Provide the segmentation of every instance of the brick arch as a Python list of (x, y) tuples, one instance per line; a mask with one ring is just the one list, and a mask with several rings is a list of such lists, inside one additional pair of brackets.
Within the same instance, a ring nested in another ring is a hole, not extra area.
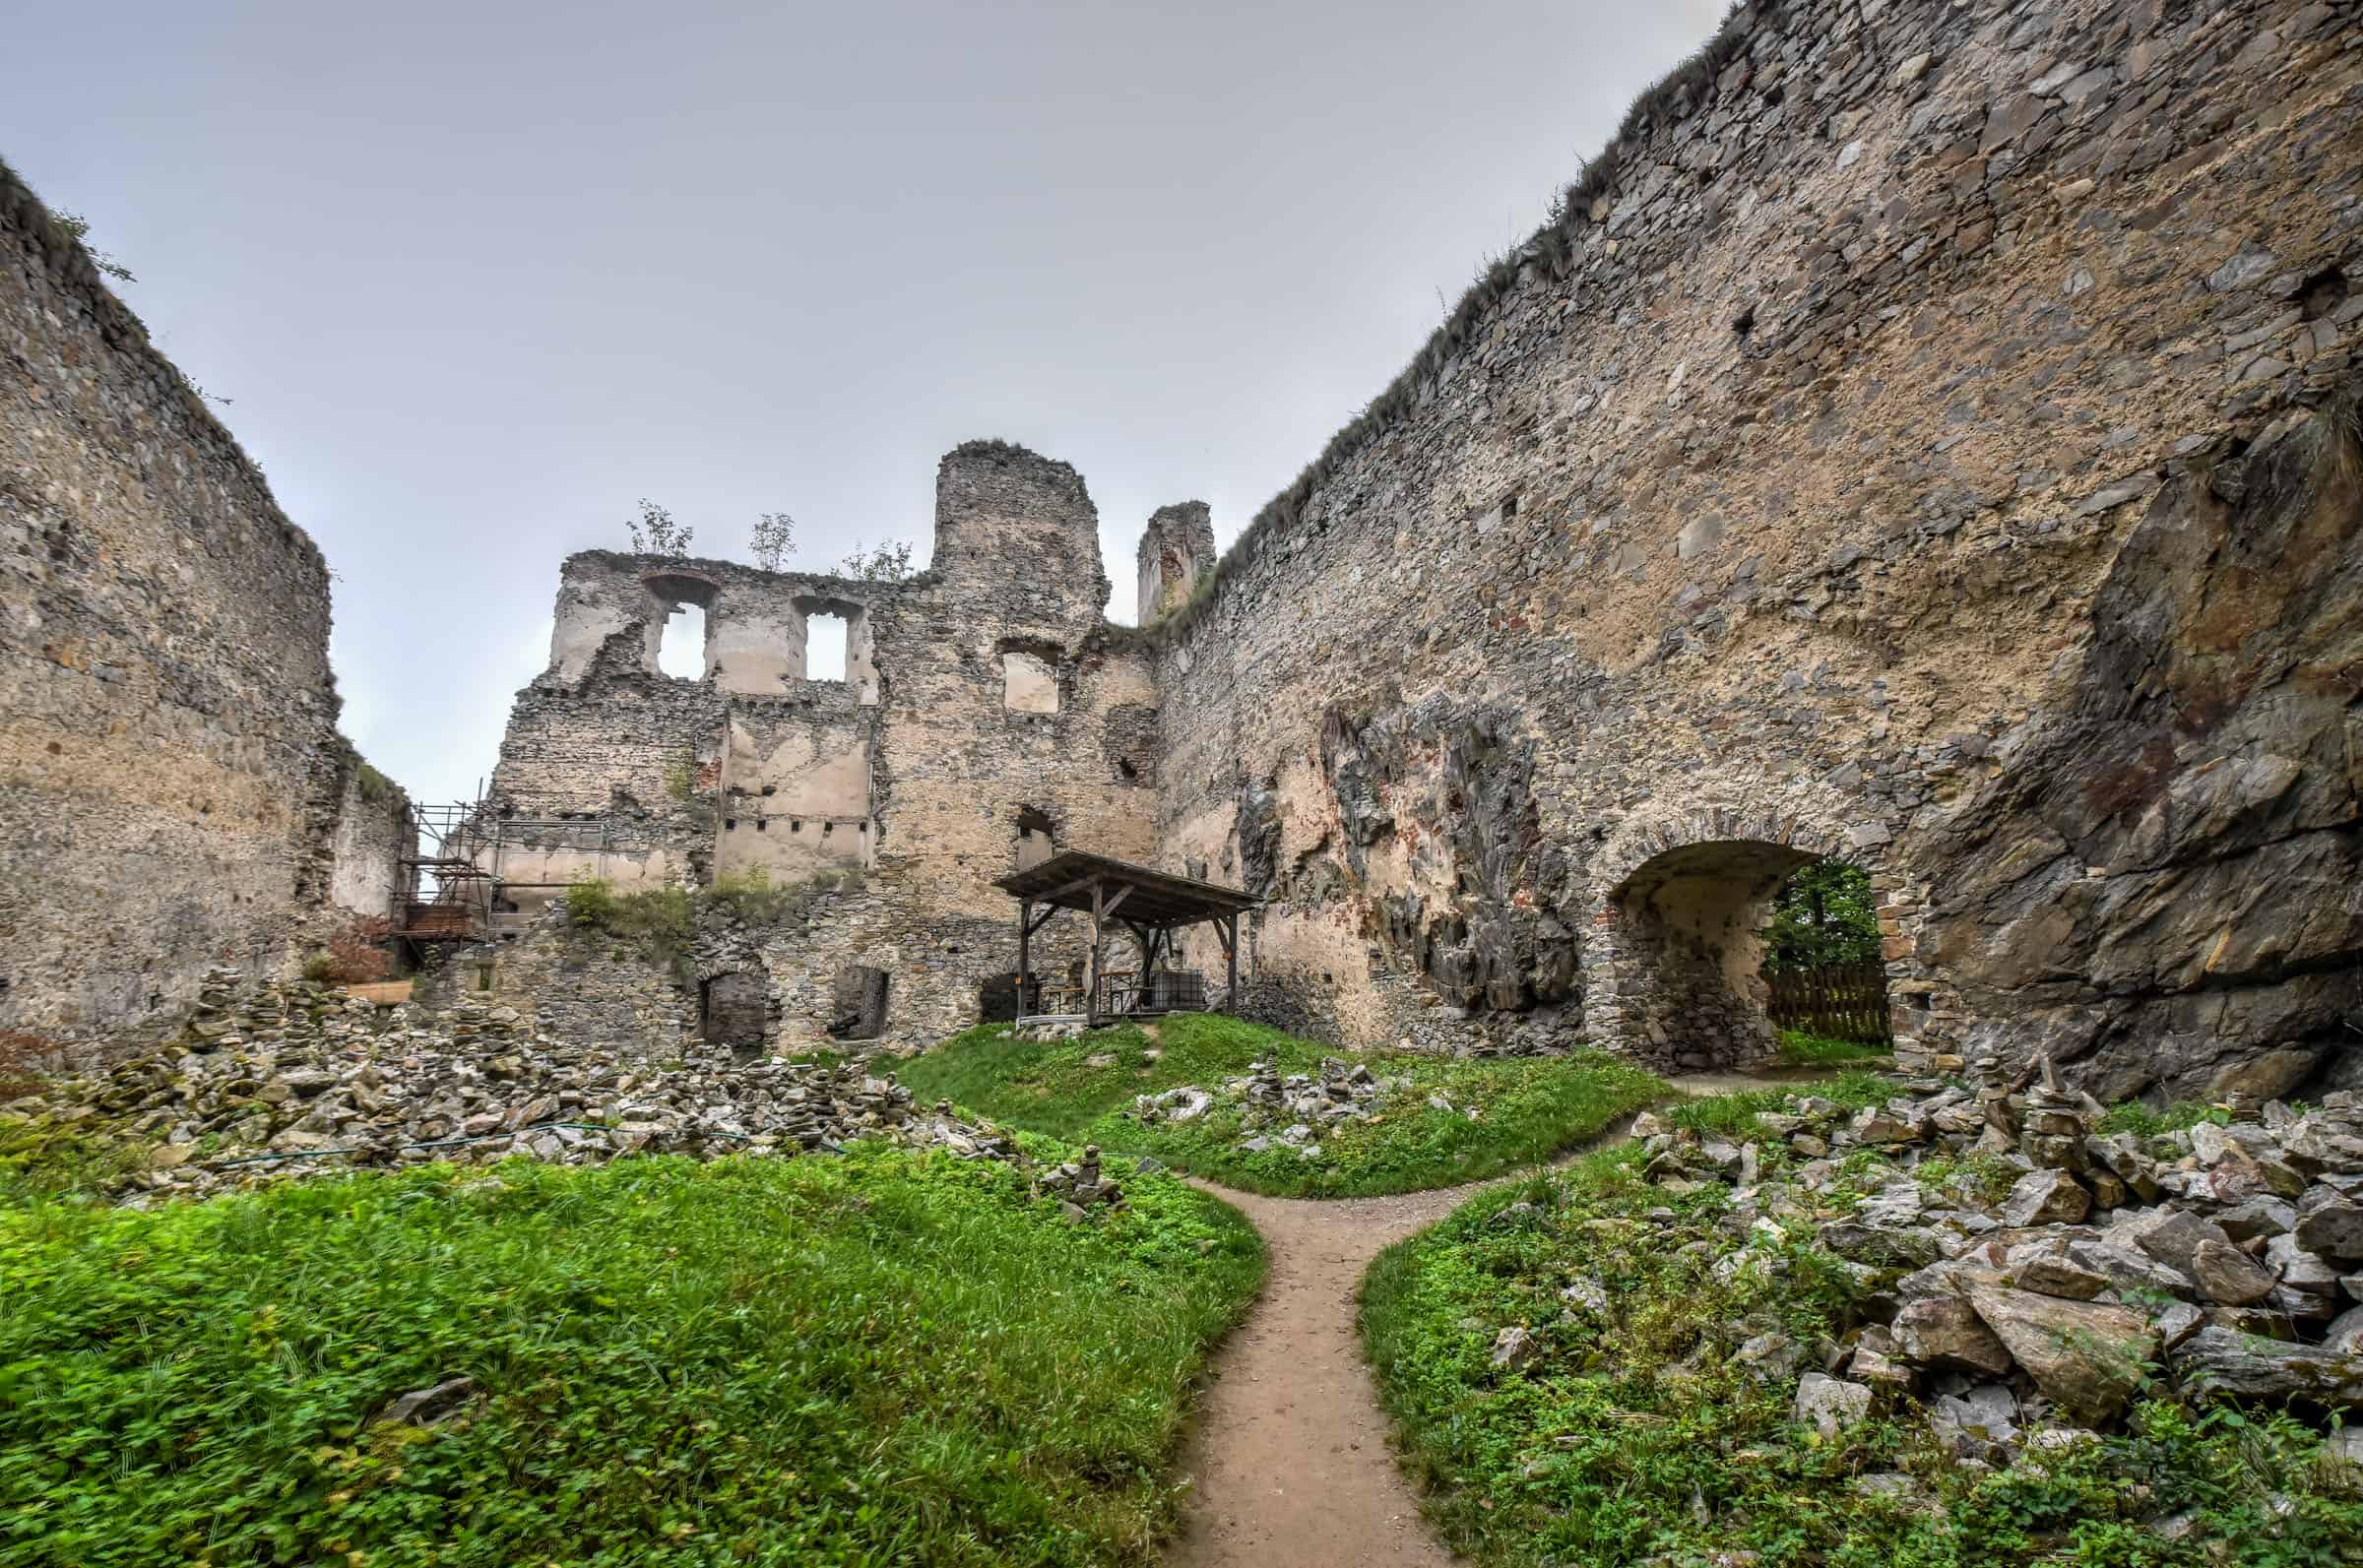
[(1790, 873), (1817, 860), (1836, 859), (1866, 870), (1884, 907), (1898, 887), (1884, 860), (1885, 831), (1869, 823), (1849, 823), (1845, 802), (1833, 796), (1757, 805), (1696, 800), (1647, 809), (1627, 820), (1593, 855), (1587, 879), (1589, 927), (1583, 947), (1586, 1023), (1593, 1041), (1674, 1070), (1737, 1067), (1769, 1052), (1774, 1041), (1755, 969), (1760, 954), (1756, 937), (1770, 900)]

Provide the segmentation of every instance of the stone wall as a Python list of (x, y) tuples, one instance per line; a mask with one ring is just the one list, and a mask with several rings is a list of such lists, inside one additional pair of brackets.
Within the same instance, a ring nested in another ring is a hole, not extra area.
[(1324, 1022), (1349, 1043), (1518, 1049), (1590, 1035), (1675, 1065), (1744, 1058), (1763, 1042), (1747, 947), (1779, 876), (1820, 854), (1861, 862), (1879, 888), (1898, 1032), (1912, 1059), (2051, 1049), (2099, 1093), (2275, 1091), (2340, 1066), (2362, 999), (2357, 808), (2363, 589), (2353, 349), (2363, 303), (2363, 15), (2355, 4), (1808, 0), (1740, 10), (1699, 59), (1645, 98), (1550, 225), (1487, 276), (1406, 374), (1245, 533), (1207, 593), (1161, 627), (1159, 854), (1264, 893), (1254, 993), (1277, 1016)]
[(1137, 546), (1137, 622), (1145, 627), (1185, 606), (1203, 580), (1211, 576), (1217, 561), (1210, 509), (1205, 502), (1190, 501), (1161, 508), (1152, 514)]
[(356, 758), (342, 792), (330, 848), (332, 858), (327, 897), (335, 909), (354, 915), (391, 919), (400, 917), (409, 883), (402, 862), (416, 853), (417, 828), (407, 793)]
[(193, 1000), (206, 969), (224, 962), (260, 975), (289, 964), (301, 925), (327, 901), (337, 859), (332, 842), (351, 755), (334, 729), (339, 704), (328, 661), (328, 571), (316, 546), (279, 511), (261, 474), (30, 191), (0, 166), (0, 1028), (75, 1042), (171, 1017)]
[[(513, 824), (498, 868), (522, 910), (578, 875), (602, 873), (621, 890), (743, 880), (754, 871), (799, 900), (772, 924), (717, 922), (703, 903), (692, 972), (677, 977), (692, 1019), (695, 991), (723, 975), (760, 972), (772, 998), (774, 1043), (790, 1050), (828, 1044), (859, 968), (885, 974), (884, 1042), (919, 1044), (973, 1023), (985, 981), (1015, 965), (1015, 905), (990, 884), (1050, 843), (1143, 861), (1154, 855), (1157, 721), (1151, 659), (1143, 644), (1107, 624), (1096, 509), (1072, 469), (1012, 446), (980, 441), (942, 460), (931, 569), (909, 580), (884, 582), (764, 571), (732, 563), (585, 552), (564, 563), (549, 668), (518, 696), (494, 777), (491, 809)], [(656, 667), (664, 619), (685, 601), (706, 614), (705, 677), (678, 680)], [(845, 616), (850, 646), (846, 680), (807, 679), (804, 627), (817, 612)], [(1080, 920), (1061, 915), (1037, 943), (1038, 970), (1061, 969), (1080, 952)], [(581, 848), (590, 818), (643, 846), (622, 854)], [(527, 958), (512, 989), (572, 981), (557, 969)], [(871, 984), (853, 1013), (876, 1012)], [(546, 943), (541, 927), (519, 945)]]

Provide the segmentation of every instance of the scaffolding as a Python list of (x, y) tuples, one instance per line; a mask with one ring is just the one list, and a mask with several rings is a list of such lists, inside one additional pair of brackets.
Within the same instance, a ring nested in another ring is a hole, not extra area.
[(402, 936), (418, 944), (467, 944), (489, 940), (512, 893), (559, 891), (567, 883), (508, 877), (508, 857), (521, 850), (543, 855), (554, 851), (589, 857), (584, 874), (607, 880), (609, 854), (653, 848), (656, 839), (648, 822), (610, 812), (583, 812), (528, 817), (487, 802), (480, 792), (476, 800), (414, 807), (418, 834), (412, 855), (401, 861), (407, 889)]

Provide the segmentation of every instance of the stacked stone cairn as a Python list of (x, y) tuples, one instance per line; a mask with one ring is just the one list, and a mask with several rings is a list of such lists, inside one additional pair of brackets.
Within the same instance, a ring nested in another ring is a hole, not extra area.
[[(1882, 1409), (1917, 1409), (1938, 1437), (1966, 1461), (2005, 1465), (2029, 1446), (2053, 1450), (2088, 1436), (2121, 1415), (2144, 1377), (2194, 1397), (2222, 1397), (2326, 1413), (2363, 1409), (2363, 1095), (2330, 1094), (2304, 1114), (2276, 1101), (2253, 1117), (2146, 1136), (2102, 1132), (2103, 1106), (2065, 1090), (2045, 1061), (2015, 1088), (1960, 1089), (1923, 1080), (1885, 1103), (1847, 1117), (1831, 1099), (1792, 1095), (1761, 1126), (1791, 1156), (1770, 1178), (1760, 1143), (1701, 1137), (1649, 1113), (1638, 1119), (1648, 1179), (1670, 1193), (1729, 1189), (1728, 1231), (1741, 1244), (1715, 1264), (1725, 1279), (1751, 1269), (1779, 1272), (1782, 1247), (1805, 1239), (1838, 1258), (1863, 1288), (1860, 1323), (1839, 1344), (1787, 1344), (1776, 1332), (1740, 1348), (1767, 1375), (1801, 1374), (1796, 1411), (1827, 1434)], [(1929, 1156), (1983, 1157), (2018, 1174), (1999, 1203), (1978, 1160), (1930, 1186), (1911, 1174)], [(1868, 1193), (1852, 1156), (1873, 1151), (1887, 1163)], [(2337, 1434), (2363, 1464), (2363, 1430)]]
[[(1039, 1176), (1037, 1188), (1060, 1200), (1061, 1212), (1069, 1221), (1083, 1221), (1096, 1209), (1115, 1210), (1123, 1207), (1122, 1191), (1103, 1174), (1100, 1149), (1095, 1145), (1087, 1145), (1079, 1160), (1063, 1163)], [(1143, 1161), (1143, 1169), (1163, 1168), (1152, 1161)]]
[(1217, 1092), (1193, 1085), (1137, 1097), (1128, 1115), (1144, 1123), (1191, 1121), (1220, 1106), (1237, 1106), (1245, 1138), (1237, 1147), (1245, 1153), (1260, 1153), (1278, 1147), (1295, 1149), (1302, 1160), (1316, 1160), (1321, 1157), (1320, 1129), (1346, 1122), (1368, 1120), (1379, 1113), (1388, 1096), (1410, 1087), (1408, 1076), (1381, 1078), (1365, 1065), (1325, 1056), (1315, 1074), (1282, 1075), (1268, 1060), (1250, 1063), (1246, 1076), (1226, 1081)]
[[(150, 1146), (147, 1168), (127, 1174), (114, 1198), (133, 1208), (169, 1196), (201, 1196), (292, 1175), (446, 1161), (485, 1162), (517, 1155), (581, 1164), (635, 1153), (789, 1156), (869, 1138), (1026, 1165), (1014, 1143), (994, 1128), (959, 1120), (945, 1103), (922, 1113), (906, 1088), (849, 1065), (735, 1059), (731, 1051), (686, 1040), (679, 1062), (644, 1062), (532, 1034), (514, 1009), (470, 1001), (429, 1019), (406, 1004), (388, 1009), (304, 981), (245, 988), (234, 972), (219, 972), (205, 982), (200, 1012), (178, 1039), (80, 1079), (53, 1079), (0, 1106), (0, 1114), (90, 1125)], [(1119, 1196), (1097, 1176), (1096, 1157), (1065, 1196), (1082, 1208), (1111, 1205)]]

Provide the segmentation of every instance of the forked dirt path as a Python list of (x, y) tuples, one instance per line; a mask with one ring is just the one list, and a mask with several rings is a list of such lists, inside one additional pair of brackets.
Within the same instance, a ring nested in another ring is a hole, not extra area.
[[(1167, 1551), (1169, 1568), (1390, 1568), (1455, 1563), (1420, 1517), (1418, 1491), (1399, 1470), (1357, 1330), (1357, 1290), (1368, 1267), (1381, 1249), (1437, 1222), (1494, 1181), (1375, 1199), (1315, 1200), (1261, 1197), (1195, 1180), (1194, 1184), (1241, 1208), (1263, 1235), (1270, 1258), (1263, 1293), (1220, 1352), (1181, 1468), (1195, 1483), (1182, 1531)], [(1798, 1081), (1703, 1075), (1676, 1081), (1686, 1095), (1713, 1094)], [(1627, 1121), (1562, 1160), (1629, 1137)]]
[(1472, 1186), (1371, 1199), (1315, 1200), (1259, 1197), (1199, 1182), (1243, 1211), (1265, 1237), (1270, 1266), (1263, 1293), (1221, 1352), (1182, 1468), (1196, 1483), (1182, 1532), (1167, 1554), (1173, 1568), (1349, 1568), (1452, 1563), (1420, 1517), (1417, 1493), (1394, 1463), (1372, 1372), (1363, 1358), (1356, 1323), (1356, 1292), (1363, 1275), (1379, 1250), (1442, 1219), (1481, 1188)]

